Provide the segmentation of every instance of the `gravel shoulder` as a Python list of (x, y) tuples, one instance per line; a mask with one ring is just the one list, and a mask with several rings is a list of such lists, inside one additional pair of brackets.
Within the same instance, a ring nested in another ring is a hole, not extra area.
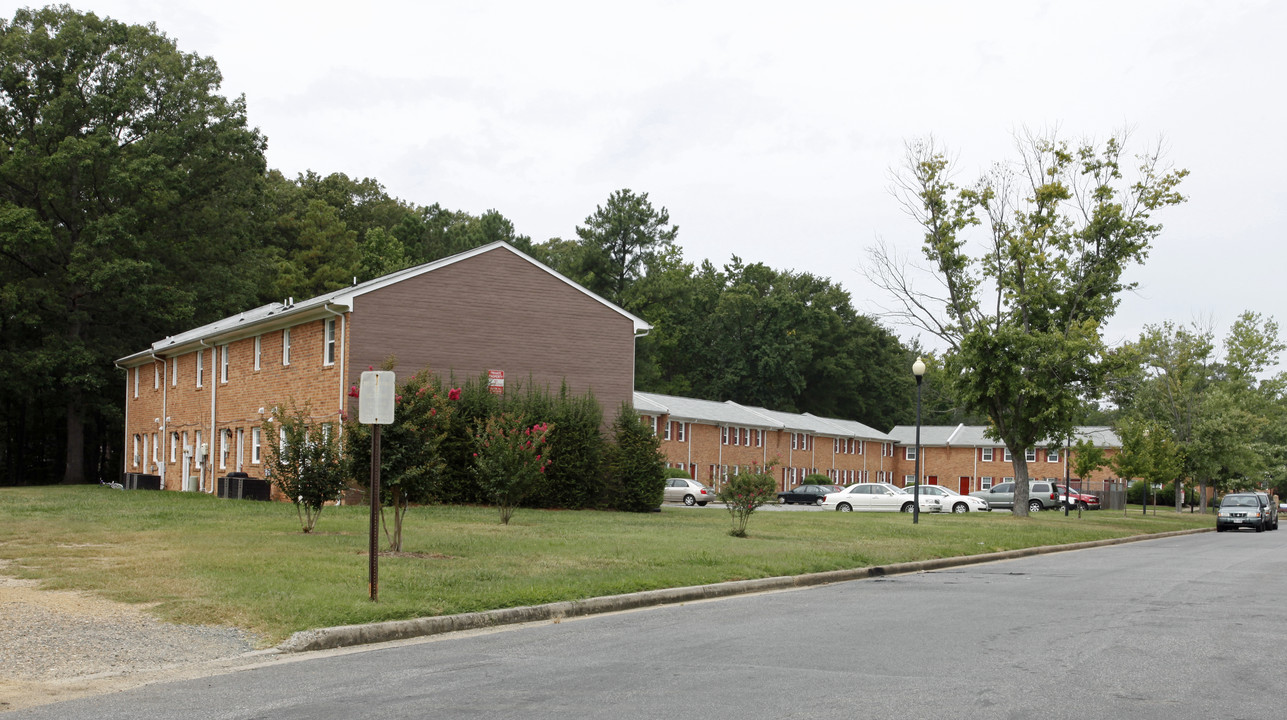
[(0, 577), (0, 713), (92, 694), (114, 692), (149, 683), (194, 674), (203, 674), (261, 659), (267, 652), (255, 652), (256, 638), (240, 629), (181, 625), (162, 622), (148, 614), (146, 607), (117, 603), (82, 592), (41, 590), (37, 581)]

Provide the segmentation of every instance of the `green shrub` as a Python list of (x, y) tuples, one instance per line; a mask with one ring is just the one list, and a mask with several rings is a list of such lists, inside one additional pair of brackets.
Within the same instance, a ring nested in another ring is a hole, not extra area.
[(608, 499), (608, 504), (615, 509), (633, 512), (649, 512), (658, 508), (662, 502), (665, 483), (666, 460), (660, 449), (660, 439), (649, 429), (645, 427), (630, 403), (622, 403), (614, 424), (614, 443), (607, 451), (607, 486), (612, 494)]
[[(326, 502), (335, 502), (346, 485), (346, 473), (335, 429), (330, 423), (311, 426), (309, 422), (311, 413), (307, 405), (302, 409), (274, 406), (272, 416), (262, 426), (266, 442), (266, 467), (268, 480), (294, 504), (304, 533), (312, 532)], [(279, 424), (271, 418), (279, 418)]]
[(666, 467), (664, 471), (664, 478), (677, 478), (692, 479), (689, 473), (684, 468)]
[(807, 476), (802, 480), (801, 484), (829, 485), (833, 484), (832, 479), (823, 474), (815, 473)]
[(735, 537), (746, 537), (746, 527), (755, 509), (775, 498), (777, 486), (772, 476), (772, 465), (760, 471), (758, 467), (753, 472), (737, 474), (725, 480), (716, 498), (727, 506), (734, 525), (728, 533)]

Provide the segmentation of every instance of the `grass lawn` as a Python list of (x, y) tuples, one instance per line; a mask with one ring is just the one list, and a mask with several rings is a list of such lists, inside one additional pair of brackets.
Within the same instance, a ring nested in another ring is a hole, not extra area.
[(73, 487), (0, 488), (0, 574), (43, 580), (43, 588), (87, 590), (121, 602), (152, 604), (158, 616), (175, 622), (232, 625), (259, 633), (268, 646), (296, 631), (319, 627), (485, 610), (662, 588), (814, 572), (1212, 526), (1212, 516), (1159, 508), (1156, 515), (1113, 511), (1041, 513), (1024, 520), (1003, 512), (921, 516), (917, 526), (908, 515), (891, 513), (757, 512), (750, 520), (747, 539), (729, 537), (730, 516), (723, 508), (668, 508), (649, 514), (519, 509), (508, 526), (500, 525), (495, 508), (451, 506), (418, 507), (408, 513), (403, 556), (381, 555), (379, 603), (368, 601), (368, 507), (326, 507), (314, 533), (302, 534), (292, 504), (226, 500), (195, 493), (110, 490), (96, 486)]

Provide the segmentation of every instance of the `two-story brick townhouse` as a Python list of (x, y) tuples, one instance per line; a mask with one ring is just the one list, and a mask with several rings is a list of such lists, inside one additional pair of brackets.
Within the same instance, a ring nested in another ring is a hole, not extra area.
[(349, 388), (359, 383), (361, 372), (395, 357), (399, 381), (424, 368), (462, 380), (498, 370), (510, 389), (517, 383), (557, 388), (565, 381), (573, 393), (594, 392), (609, 423), (622, 402), (632, 400), (635, 338), (650, 331), (648, 323), (599, 297), (505, 243), (498, 242), (303, 301), (273, 303), (155, 342), (151, 347), (116, 361), (126, 372), (124, 472), (160, 475), (163, 488), (213, 492), (216, 478), (236, 470), (261, 478), (267, 441), (260, 428), (274, 405), (308, 406), (314, 422), (335, 423), (350, 406)]
[(796, 486), (808, 475), (821, 472), (840, 484), (894, 476), (893, 438), (854, 421), (821, 418), (808, 414), (794, 414), (741, 405), (730, 401), (720, 402), (640, 392), (634, 392), (634, 408), (661, 439), (661, 448), (671, 466), (687, 470), (691, 477), (717, 486), (724, 477), (776, 462), (775, 478), (782, 490)]
[[(1013, 481), (1012, 457), (1002, 443), (985, 436), (986, 426), (921, 426), (921, 472), (926, 484), (943, 485), (962, 493), (986, 489), (995, 484)], [(1062, 480), (1065, 476), (1065, 468), (1070, 459), (1061, 447), (1051, 443), (1028, 450), (1027, 458), (1029, 477), (1033, 479), (1049, 478)], [(910, 485), (915, 477), (915, 426), (899, 425), (888, 433), (897, 441), (898, 480), (895, 484), (902, 486)], [(1076, 428), (1077, 437), (1089, 439), (1110, 458), (1121, 450), (1121, 441), (1110, 428), (1099, 426), (1084, 426)], [(1089, 483), (1101, 484), (1112, 478), (1112, 470), (1102, 468), (1083, 480)]]

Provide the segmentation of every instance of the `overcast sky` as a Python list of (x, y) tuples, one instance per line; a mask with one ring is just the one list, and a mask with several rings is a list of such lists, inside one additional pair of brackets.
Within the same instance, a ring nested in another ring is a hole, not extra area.
[[(921, 234), (889, 194), (890, 176), (908, 140), (931, 134), (957, 156), (964, 183), (995, 161), (1014, 157), (1015, 131), (1058, 127), (1067, 139), (1100, 138), (1129, 127), (1136, 150), (1163, 142), (1170, 160), (1192, 173), (1182, 187), (1190, 202), (1156, 217), (1167, 227), (1146, 264), (1127, 276), (1139, 284), (1108, 329), (1110, 343), (1136, 338), (1143, 325), (1165, 321), (1213, 323), (1220, 337), (1242, 309), (1257, 310), (1287, 324), (1281, 277), (1287, 264), (1284, 127), (1287, 3), (1275, 1), (833, 2), (341, 2), (68, 0), (72, 6), (132, 23), (154, 22), (185, 51), (213, 57), (223, 71), (225, 95), (245, 95), (250, 122), (268, 137), (268, 164), (292, 177), (305, 170), (374, 178), (403, 201), (479, 213), (496, 208), (535, 241), (575, 237), (575, 227), (615, 190), (628, 187), (668, 210), (687, 260), (724, 265), (732, 257), (832, 278), (851, 292), (858, 310), (875, 314), (888, 302), (864, 280), (866, 249), (878, 239), (915, 253)], [(890, 328), (908, 338), (912, 328)]]

